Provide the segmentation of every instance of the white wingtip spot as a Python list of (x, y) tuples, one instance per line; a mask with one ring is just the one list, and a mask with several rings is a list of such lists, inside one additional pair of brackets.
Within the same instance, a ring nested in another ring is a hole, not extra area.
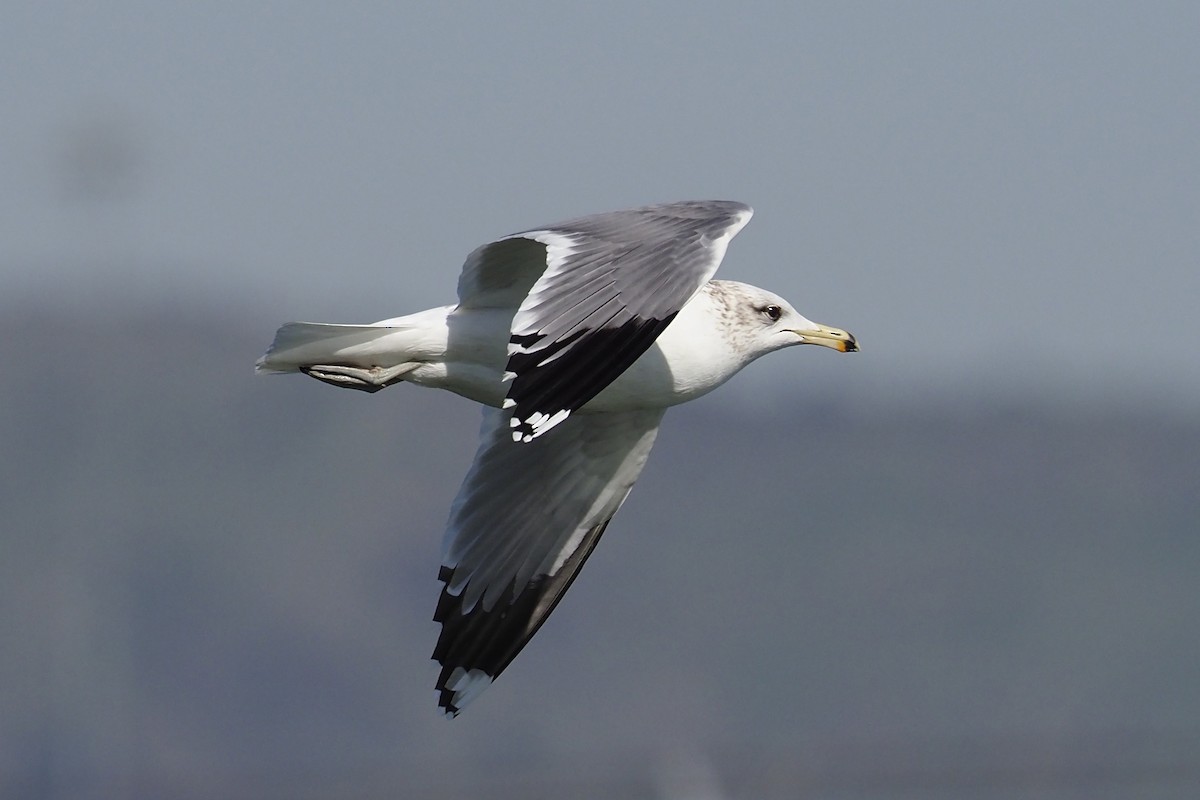
[(563, 409), (551, 414), (547, 414), (539, 412), (530, 417), (527, 422), (533, 429), (532, 437), (535, 438), (541, 435), (566, 419), (571, 412), (567, 409)]
[[(563, 409), (550, 414), (542, 412), (536, 412), (523, 419), (514, 416), (509, 419), (509, 425), (513, 430), (512, 434), (514, 442), (530, 442), (566, 419), (571, 413), (569, 409)], [(524, 427), (525, 431), (517, 430)]]
[(446, 682), (445, 687), (454, 693), (449, 704), (450, 708), (445, 709), (445, 716), (452, 717), (461, 710), (491, 684), (492, 678), (481, 670), (458, 667), (451, 674)]

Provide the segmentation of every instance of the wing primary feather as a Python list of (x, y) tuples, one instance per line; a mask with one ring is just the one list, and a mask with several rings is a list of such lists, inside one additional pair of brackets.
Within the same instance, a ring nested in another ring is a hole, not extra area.
[[(676, 315), (672, 314), (664, 319), (649, 319), (634, 317), (617, 328), (575, 334), (570, 338), (530, 354), (518, 353), (510, 357), (507, 370), (516, 374), (512, 381), (507, 397), (515, 405), (513, 419), (518, 421), (513, 432), (531, 437), (547, 429), (535, 430), (529, 419), (539, 413), (549, 415), (562, 411), (573, 412), (585, 405), (631, 365), (648, 349)], [(568, 345), (572, 345), (571, 358), (557, 359), (530, 368), (532, 359), (543, 358)], [(528, 339), (513, 336), (514, 342), (520, 344)]]
[(516, 446), (508, 436), (510, 413), (491, 408), (484, 410), (479, 451), (452, 508), (446, 536), (443, 565), (438, 576), (443, 585), (433, 617), (443, 625), (433, 655), (442, 667), (437, 685), (443, 708), (453, 715), (506, 668), (551, 613), (629, 493), (652, 448), (664, 409), (650, 409), (581, 415), (568, 421), (556, 435)]
[[(443, 588), (433, 619), (443, 625), (433, 656), (442, 666), (436, 686), (439, 696), (439, 704), (449, 715), (456, 715), (462, 709), (455, 701), (456, 691), (447, 685), (457, 669), (478, 670), (492, 681), (505, 669), (540, 628), (571, 585), (607, 527), (608, 519), (589, 530), (575, 551), (554, 576), (538, 576), (518, 593), (513, 585), (513, 601), (508, 604), (498, 604), (490, 610), (485, 610), (480, 602), (464, 614), (461, 595), (453, 595)], [(449, 585), (454, 569), (443, 567), (438, 578)]]

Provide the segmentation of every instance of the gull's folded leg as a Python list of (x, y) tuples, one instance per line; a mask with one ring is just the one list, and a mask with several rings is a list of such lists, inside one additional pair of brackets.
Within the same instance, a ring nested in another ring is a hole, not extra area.
[(330, 385), (373, 393), (403, 380), (403, 376), (417, 367), (417, 363), (405, 363), (389, 367), (357, 367), (345, 365), (314, 365), (300, 366), (298, 370), (307, 375)]

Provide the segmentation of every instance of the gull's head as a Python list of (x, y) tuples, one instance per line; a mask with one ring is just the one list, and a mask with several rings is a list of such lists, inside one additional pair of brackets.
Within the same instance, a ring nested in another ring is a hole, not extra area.
[(786, 347), (804, 344), (813, 344), (831, 348), (840, 352), (857, 352), (858, 346), (855, 337), (847, 331), (814, 322), (798, 312), (787, 301), (771, 292), (750, 285), (726, 281), (712, 281), (709, 285), (713, 299), (724, 308), (729, 320), (737, 330), (739, 338), (745, 337), (750, 348), (760, 355)]

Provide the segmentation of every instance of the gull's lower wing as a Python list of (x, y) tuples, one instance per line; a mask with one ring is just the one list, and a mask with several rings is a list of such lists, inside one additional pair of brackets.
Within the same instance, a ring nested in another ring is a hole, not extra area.
[(433, 657), (443, 666), (437, 684), (442, 708), (452, 716), (501, 673), (544, 622), (575, 577), (639, 475), (652, 446), (664, 411), (660, 409), (598, 414), (576, 414), (551, 435), (523, 445), (512, 442), (509, 412), (485, 407), (479, 450), (451, 511), (440, 578), (445, 583), (433, 618), (443, 626)]
[(730, 240), (748, 222), (753, 211), (744, 204), (728, 201), (693, 201), (651, 206), (590, 216), (514, 235), (480, 248), (469, 256), (458, 284), (461, 307), (514, 307), (505, 379), (512, 381), (505, 403), (513, 412), (511, 437), (529, 443), (590, 401), (644, 353), (688, 301), (715, 274)]

